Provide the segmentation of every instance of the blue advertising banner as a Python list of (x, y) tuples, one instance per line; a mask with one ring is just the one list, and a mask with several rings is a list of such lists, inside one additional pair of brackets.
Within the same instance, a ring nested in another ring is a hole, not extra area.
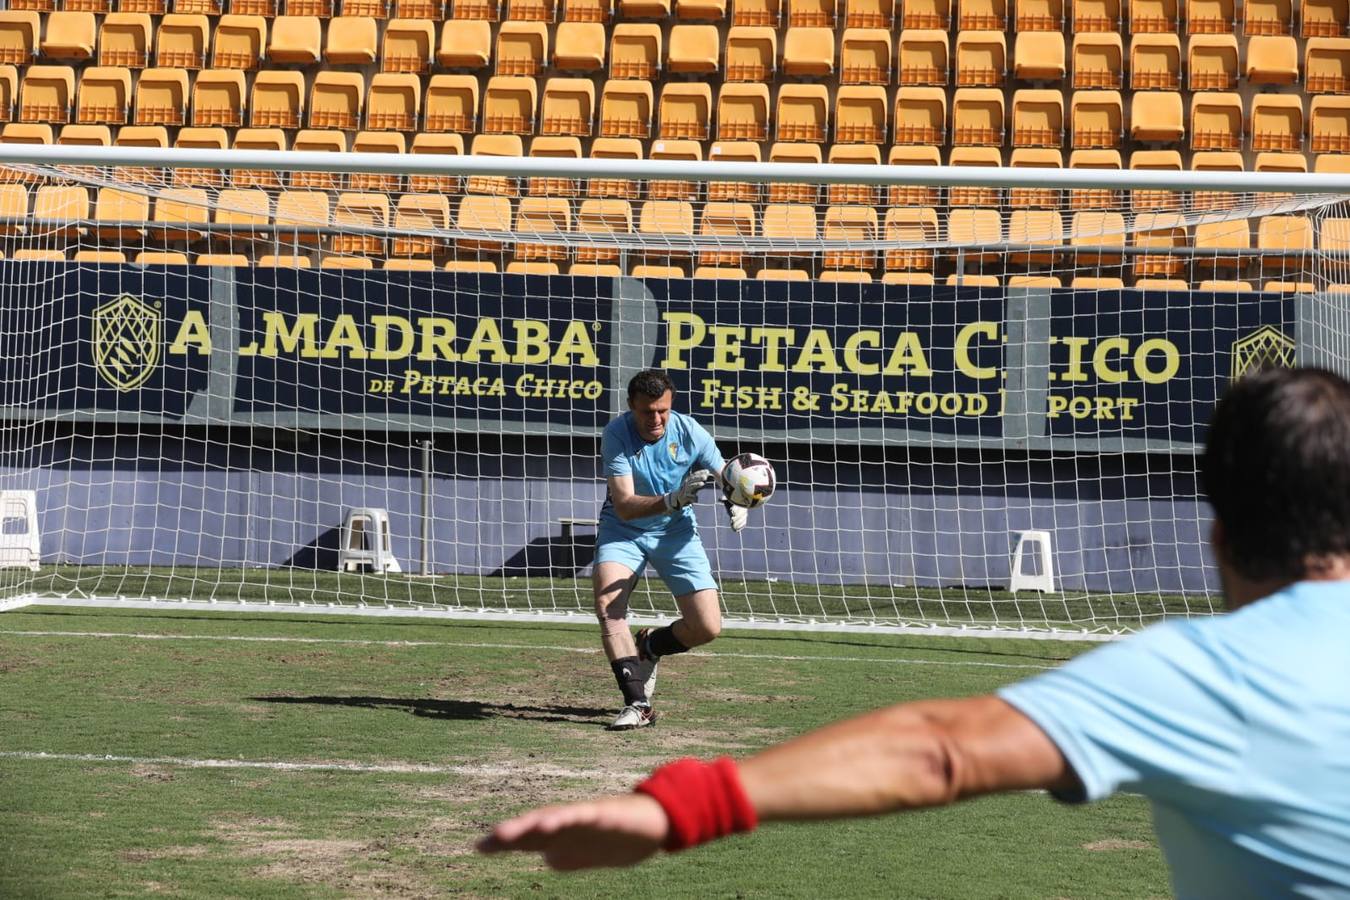
[(926, 431), (987, 436), (1000, 435), (1004, 380), (1004, 297), (1002, 292), (973, 288), (759, 281), (671, 280), (647, 283), (657, 303), (661, 337), (650, 361), (670, 372), (686, 395), (689, 412), (741, 430), (863, 429), (898, 425)]
[(0, 260), (0, 282), (6, 286), (0, 306), (0, 331), (8, 345), (0, 355), (0, 375), (9, 407), (36, 412), (71, 410), (180, 419), (199, 394), (207, 390), (211, 348), (208, 322), (210, 307), (209, 281), (185, 268), (140, 268), (96, 267)]
[(239, 413), (309, 413), (335, 416), (428, 417), (498, 421), (556, 421), (574, 426), (601, 425), (609, 416), (610, 280), (464, 273), (382, 272), (377, 280), (336, 271), (257, 270), (252, 280), (240, 285), (236, 297), (239, 338), (234, 410)]

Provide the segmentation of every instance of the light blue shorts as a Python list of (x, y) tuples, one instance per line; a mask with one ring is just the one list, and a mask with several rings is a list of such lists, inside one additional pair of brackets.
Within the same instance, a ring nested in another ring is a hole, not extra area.
[(602, 519), (597, 538), (596, 564), (608, 562), (619, 563), (640, 575), (649, 561), (676, 598), (698, 591), (717, 588), (704, 547), (693, 524), (664, 531), (631, 533)]

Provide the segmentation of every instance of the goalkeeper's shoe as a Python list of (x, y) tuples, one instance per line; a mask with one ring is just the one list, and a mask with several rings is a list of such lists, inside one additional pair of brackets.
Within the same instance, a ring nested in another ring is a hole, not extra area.
[(616, 731), (632, 730), (655, 724), (656, 714), (650, 705), (634, 705), (625, 705), (607, 730)]
[(649, 652), (648, 647), (648, 640), (653, 628), (642, 628), (636, 633), (635, 640), (637, 647), (640, 661), (645, 665), (649, 666), (648, 676), (645, 682), (644, 692), (649, 703), (653, 697), (657, 679), (657, 672), (659, 661), (659, 657)]

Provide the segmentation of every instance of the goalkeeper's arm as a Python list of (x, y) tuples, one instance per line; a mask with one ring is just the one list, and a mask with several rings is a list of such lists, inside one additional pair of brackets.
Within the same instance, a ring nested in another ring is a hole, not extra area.
[(694, 502), (700, 490), (710, 482), (712, 475), (706, 470), (699, 470), (689, 473), (675, 489), (665, 494), (653, 496), (636, 494), (632, 475), (616, 475), (608, 478), (609, 494), (615, 510), (621, 520), (627, 521), (676, 511)]

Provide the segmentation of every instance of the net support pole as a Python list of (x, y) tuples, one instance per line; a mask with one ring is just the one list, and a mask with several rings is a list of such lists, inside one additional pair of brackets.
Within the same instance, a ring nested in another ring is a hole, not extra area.
[(431, 575), (431, 527), (432, 505), (432, 440), (424, 439), (421, 443), (422, 453), (421, 506), (421, 544), (420, 575), (425, 577)]

